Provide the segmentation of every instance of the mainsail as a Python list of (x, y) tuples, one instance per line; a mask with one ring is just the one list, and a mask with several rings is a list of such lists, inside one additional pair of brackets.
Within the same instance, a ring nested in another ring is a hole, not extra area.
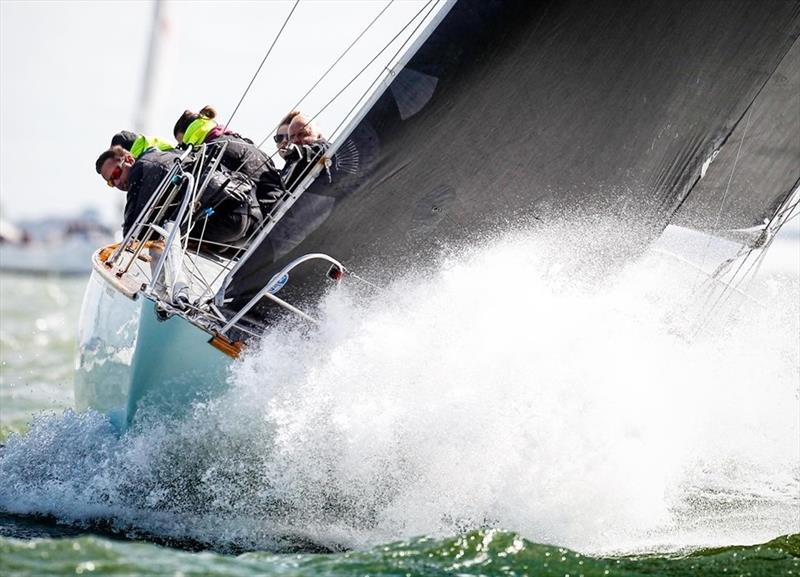
[[(559, 0), (460, 0), (444, 17), (343, 142), (333, 160), (334, 175), (330, 183), (323, 173), (294, 205), (231, 280), (224, 297), (236, 309), (289, 262), (305, 254), (323, 252), (350, 266), (399, 269), (430, 256), (441, 244), (455, 245), (496, 229), (559, 217), (613, 214), (641, 229), (640, 245), (651, 241), (677, 214), (681, 222), (707, 229), (753, 226), (766, 219), (797, 185), (800, 162), (798, 127), (800, 0), (665, 0), (654, 2)], [(296, 273), (281, 295), (302, 296), (305, 273)], [(722, 188), (727, 198), (719, 218)]]

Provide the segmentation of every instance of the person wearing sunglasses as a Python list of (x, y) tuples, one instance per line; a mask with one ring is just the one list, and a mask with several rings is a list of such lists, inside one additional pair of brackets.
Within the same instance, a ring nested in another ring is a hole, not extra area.
[[(201, 238), (211, 243), (204, 243), (204, 250), (224, 255), (227, 250), (223, 245), (233, 245), (247, 239), (262, 220), (263, 216), (257, 205), (253, 206), (255, 183), (244, 174), (217, 167), (213, 172), (210, 161), (203, 169), (200, 178), (206, 184), (195, 208), (195, 227), (190, 233), (192, 237)], [(115, 145), (101, 154), (96, 161), (96, 170), (108, 185), (127, 192), (123, 226), (123, 234), (127, 234), (151, 197), (158, 189), (179, 155), (176, 151), (161, 151), (156, 148), (147, 149), (137, 160), (121, 146)], [(175, 218), (178, 202), (167, 215), (165, 219)]]
[(289, 127), (293, 119), (297, 116), (301, 114), (299, 110), (292, 110), (282, 118), (276, 130), (276, 133), (273, 137), (279, 155), (284, 161), (288, 152), (289, 142)]
[[(305, 177), (311, 166), (321, 158), (330, 146), (320, 131), (308, 118), (298, 111), (292, 111), (283, 120), (290, 119), (286, 127), (286, 142), (282, 156), (286, 163), (281, 173), (284, 182), (287, 188), (291, 190), (301, 180)], [(326, 170), (329, 182), (331, 181), (330, 163), (326, 163)], [(283, 123), (276, 134), (276, 143), (279, 134), (282, 134)]]
[(114, 145), (99, 156), (95, 165), (96, 170), (101, 176), (108, 186), (116, 188), (127, 193), (126, 203), (124, 211), (123, 233), (127, 234), (134, 221), (151, 196), (172, 166), (174, 161), (178, 157), (178, 153), (172, 150), (162, 151), (155, 148), (151, 148), (143, 152), (137, 160), (131, 153), (120, 145)]

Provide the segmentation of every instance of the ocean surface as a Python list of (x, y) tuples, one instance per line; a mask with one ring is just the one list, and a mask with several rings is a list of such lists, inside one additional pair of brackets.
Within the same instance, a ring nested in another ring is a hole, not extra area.
[(85, 280), (0, 275), (0, 512), (0, 575), (562, 575), (800, 575), (800, 235), (792, 232), (777, 241), (755, 278), (731, 296), (708, 298), (702, 275), (668, 250), (654, 251), (611, 275), (592, 277), (570, 271), (555, 238), (519, 236), (492, 240), (481, 247), (444, 258), (436, 273), (401, 278), (376, 296), (345, 289), (328, 296), (318, 330), (286, 325), (274, 331), (231, 372), (227, 394), (196, 407), (180, 422), (144, 418), (131, 433), (119, 438), (103, 415), (71, 410), (75, 335)]

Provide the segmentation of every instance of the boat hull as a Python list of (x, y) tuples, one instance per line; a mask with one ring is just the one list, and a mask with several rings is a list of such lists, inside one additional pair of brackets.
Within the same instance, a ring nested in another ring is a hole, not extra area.
[(158, 309), (156, 302), (145, 297), (140, 298), (141, 308), (137, 342), (131, 365), (131, 375), (126, 410), (127, 426), (131, 425), (134, 417), (138, 414), (159, 418), (163, 415), (182, 416), (196, 402), (205, 400), (226, 391), (228, 371), (233, 359), (210, 345), (211, 335), (180, 316), (165, 317)]
[(136, 296), (131, 297), (117, 290), (96, 269), (90, 277), (83, 300), (78, 333), (78, 344), (75, 371), (75, 403), (78, 410), (92, 409), (106, 414), (118, 428), (124, 429), (127, 422), (127, 411), (131, 374), (131, 365), (137, 341), (141, 304)]
[(125, 283), (105, 268), (95, 254), (95, 267), (88, 284), (82, 308), (76, 364), (75, 387), (76, 408), (80, 410), (90, 409), (105, 413), (120, 432), (127, 430), (142, 416), (177, 418), (185, 414), (195, 401), (207, 399), (225, 390), (227, 373), (234, 359), (209, 344), (212, 335), (179, 315), (167, 316), (159, 311), (156, 300), (134, 289), (134, 283)]

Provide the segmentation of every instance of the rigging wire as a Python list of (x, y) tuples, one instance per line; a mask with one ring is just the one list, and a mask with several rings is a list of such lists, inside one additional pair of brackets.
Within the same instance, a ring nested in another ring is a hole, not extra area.
[(300, 0), (296, 0), (295, 3), (286, 18), (278, 33), (273, 40), (273, 41), (257, 69), (250, 81), (225, 125), (223, 129), (223, 132), (227, 130), (235, 115), (264, 65), (270, 54), (284, 30), (298, 5)]
[[(356, 74), (350, 80), (346, 85), (323, 105), (302, 127), (308, 126), (356, 81), (394, 42), (419, 16), (428, 6), (432, 4), (428, 11), (390, 59), (388, 64), (381, 71), (366, 90), (362, 92), (361, 96), (332, 133), (332, 138), (350, 116), (361, 104), (381, 78), (385, 71), (392, 71), (389, 67), (391, 63), (405, 47), (420, 27), (427, 19), (435, 7), (439, 0), (428, 0), (395, 36), (385, 44), (383, 48)], [(311, 161), (305, 171), (297, 180), (298, 183), (305, 179), (313, 168), (315, 163)], [(277, 150), (269, 156), (272, 158), (277, 154)]]
[[(429, 0), (409, 21), (353, 78), (326, 103), (305, 123), (304, 127), (308, 125), (321, 114), (371, 66), (418, 17), (429, 5), (433, 4), (423, 19), (419, 22), (410, 35), (397, 51), (390, 61), (394, 59), (400, 51), (404, 48), (408, 41), (414, 34), (431, 13), (438, 0)], [(360, 102), (377, 81), (377, 78), (362, 95), (358, 102)], [(383, 69), (378, 77), (383, 74)], [(351, 111), (359, 105), (357, 104)]]
[[(721, 200), (719, 206), (716, 218), (710, 234), (705, 246), (700, 266), (704, 266), (710, 248), (712, 235), (718, 231), (722, 213), (729, 191), (735, 171), (750, 124), (753, 106), (749, 106), (744, 129), (731, 170), (727, 184)], [(724, 287), (721, 294), (709, 307), (708, 303), (714, 296), (714, 286), (708, 286), (709, 293), (703, 308), (707, 311), (704, 321), (695, 333), (696, 337), (707, 325), (721, 297), (725, 295), (727, 291)], [(718, 275), (721, 271), (715, 271), (714, 276)]]
[[(391, 0), (388, 3), (347, 47), (296, 103), (292, 106), (290, 110), (294, 110), (298, 108), (305, 99), (327, 76), (333, 69), (344, 57), (360, 40), (395, 1)], [(281, 125), (280, 122), (255, 146), (259, 149), (268, 141), (270, 135), (276, 132)], [(268, 159), (262, 162), (259, 168), (275, 157), (278, 150), (268, 155)], [(241, 169), (248, 160), (249, 154), (241, 163), (237, 169), (237, 171)]]
[[(725, 287), (718, 295), (714, 302), (709, 308), (705, 319), (695, 333), (695, 337), (710, 324), (713, 311), (726, 305), (732, 296), (732, 290), (742, 293), (741, 285), (749, 279), (754, 277), (760, 269), (765, 259), (768, 250), (775, 239), (777, 233), (769, 232), (774, 229), (776, 231), (788, 222), (800, 214), (796, 209), (800, 204), (800, 196), (796, 199), (792, 198), (800, 191), (800, 187), (795, 187), (791, 193), (785, 197), (781, 205), (766, 225), (763, 234), (768, 235), (767, 240), (758, 248), (749, 248), (746, 253), (742, 252), (734, 258), (734, 260), (745, 254), (728, 281), (724, 283)], [(757, 254), (754, 259), (749, 259), (757, 249)], [(748, 264), (747, 269), (740, 275), (743, 268)], [(733, 283), (739, 278), (735, 285)]]
[[(391, 45), (419, 16), (427, 7), (431, 5), (424, 17), (420, 20), (409, 35), (389, 60), (387, 64), (378, 74), (366, 90), (364, 90), (354, 106), (347, 113), (331, 134), (331, 139), (350, 117), (353, 112), (360, 107), (365, 98), (369, 95), (374, 87), (381, 79), (385, 71), (392, 73), (391, 64), (403, 50), (432, 12), (439, 0), (429, 0), (422, 7), (392, 39), (386, 43), (379, 53), (374, 57), (335, 95), (305, 123), (303, 127), (308, 126), (329, 106), (372, 65), (382, 53), (388, 49)], [(313, 168), (315, 163), (310, 162), (306, 170), (297, 181), (298, 183), (305, 179)], [(278, 152), (276, 151), (271, 158)]]
[[(305, 93), (289, 110), (298, 109), (302, 103), (308, 96), (327, 76), (333, 69), (360, 40), (395, 1), (396, 0), (390, 0), (386, 5), (361, 32), (346, 48), (328, 68)], [(272, 133), (276, 132), (280, 125), (279, 123), (271, 130), (257, 146), (259, 148), (265, 144)]]
[[(429, 4), (433, 4), (408, 37), (389, 60), (389, 63), (393, 62), (413, 37), (422, 25), (428, 18), (436, 6), (435, 0), (430, 0), (414, 17), (409, 23), (417, 18), (417, 17)], [(333, 137), (344, 124), (353, 112), (360, 106), (362, 101), (379, 81), (385, 70), (392, 74), (395, 72), (387, 65), (376, 77), (354, 106), (350, 110), (332, 133), (331, 140), (333, 140)], [(324, 108), (316, 114), (320, 114)]]
[[(308, 120), (304, 126), (308, 125), (326, 109), (370, 67), (417, 19), (426, 10), (430, 6), (425, 16), (417, 25), (409, 36), (391, 58), (389, 62), (395, 59), (422, 24), (428, 17), (439, 0), (428, 0), (406, 24), (381, 49), (371, 60), (348, 81), (344, 87), (331, 98)], [(272, 218), (266, 218), (260, 224), (250, 235), (239, 249), (231, 256), (231, 260), (238, 258), (243, 252), (252, 248), (250, 244)], [(386, 68), (384, 68), (366, 91), (361, 95), (356, 104), (345, 117), (346, 120), (355, 108), (362, 102), (365, 97), (380, 78)], [(309, 162), (306, 172), (298, 179), (298, 183), (305, 179), (317, 162)], [(271, 159), (277, 154), (277, 150), (268, 157)], [(344, 121), (342, 121), (334, 132), (340, 128)], [(282, 204), (285, 199), (281, 199), (278, 204)], [(211, 282), (216, 282), (218, 277)]]
[[(370, 92), (386, 70), (392, 73), (390, 66), (432, 12), (438, 2), (437, 0), (428, 0), (406, 24), (382, 47), (380, 51), (307, 121), (306, 126), (323, 112), (355, 82), (417, 19), (427, 8), (428, 11), (390, 59), (389, 62), (360, 97), (334, 131), (334, 135)], [(318, 86), (327, 75), (341, 60), (387, 10), (395, 0), (391, 0), (355, 39), (301, 98), (295, 106), (295, 108)], [(281, 34), (285, 28), (300, 1), (296, 0), (295, 4), (286, 19), (244, 92), (223, 130), (227, 129)], [(268, 217), (254, 230), (244, 244), (238, 247), (229, 247), (236, 249), (236, 253), (230, 257), (229, 262), (233, 262), (244, 251), (248, 248), (250, 243), (266, 224), (274, 219)], [(205, 278), (207, 288), (203, 293), (202, 298), (219, 278), (227, 268), (223, 268), (209, 284)], [(304, 180), (317, 162), (310, 162), (305, 172), (297, 182)], [(277, 154), (277, 150), (268, 157), (271, 159)], [(259, 148), (266, 141), (269, 135), (259, 144)]]
[[(759, 248), (759, 252), (755, 259), (750, 262), (750, 266), (742, 273), (741, 278), (733, 288), (737, 290), (747, 279), (755, 276), (762, 266), (768, 250), (776, 237), (776, 233), (770, 233), (765, 243)], [(768, 233), (776, 221), (779, 223), (776, 229), (779, 229), (799, 213), (791, 214), (800, 203), (800, 198), (792, 202), (791, 199), (794, 193), (792, 193), (784, 200), (791, 201), (790, 206), (779, 209), (766, 226), (765, 233)], [(755, 249), (751, 249), (731, 276), (730, 282), (731, 286), (741, 270), (745, 265)], [(713, 306), (724, 306), (730, 299), (730, 295), (722, 292)]]

